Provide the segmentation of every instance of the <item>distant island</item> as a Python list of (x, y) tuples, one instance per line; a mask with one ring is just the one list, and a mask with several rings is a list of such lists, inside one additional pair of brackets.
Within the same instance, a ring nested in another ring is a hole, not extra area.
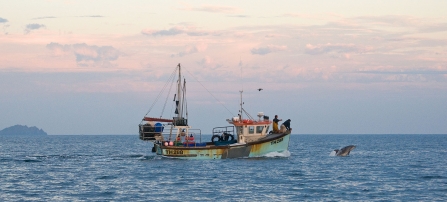
[(31, 135), (35, 136), (40, 135), (38, 136), (44, 135), (48, 135), (46, 132), (41, 129), (36, 128), (38, 127), (32, 126), (34, 127), (29, 127), (25, 125), (16, 125), (4, 129), (0, 131), (0, 135)]

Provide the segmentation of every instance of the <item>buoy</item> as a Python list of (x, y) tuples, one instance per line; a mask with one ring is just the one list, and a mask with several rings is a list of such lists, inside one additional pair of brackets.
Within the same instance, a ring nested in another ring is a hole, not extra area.
[(189, 138), (190, 143), (191, 142), (194, 142), (194, 136), (191, 134)]
[(174, 144), (174, 142), (170, 141), (169, 142), (169, 146), (173, 146)]
[(164, 145), (167, 146), (168, 146), (168, 142), (164, 142)]

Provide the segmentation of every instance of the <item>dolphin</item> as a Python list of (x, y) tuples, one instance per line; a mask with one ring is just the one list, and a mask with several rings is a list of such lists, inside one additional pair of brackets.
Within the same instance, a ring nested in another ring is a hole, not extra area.
[(344, 147), (339, 150), (338, 149), (334, 150), (336, 154), (334, 155), (339, 156), (345, 156), (349, 155), (350, 151), (351, 151), (355, 148), (357, 147), (353, 145), (348, 145), (350, 146), (346, 146)]

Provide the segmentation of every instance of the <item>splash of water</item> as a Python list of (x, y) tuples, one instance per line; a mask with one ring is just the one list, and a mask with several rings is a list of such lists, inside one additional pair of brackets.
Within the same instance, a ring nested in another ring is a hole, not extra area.
[(331, 156), (336, 156), (336, 152), (334, 151), (333, 151), (328, 155)]
[(264, 155), (264, 157), (290, 157), (291, 155), (290, 151), (286, 150), (287, 151), (279, 152), (271, 152)]

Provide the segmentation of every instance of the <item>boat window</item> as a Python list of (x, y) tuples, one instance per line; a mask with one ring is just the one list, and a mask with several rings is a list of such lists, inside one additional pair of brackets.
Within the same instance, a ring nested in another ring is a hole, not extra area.
[(266, 129), (266, 133), (270, 132), (269, 131), (269, 124)]
[(254, 126), (249, 126), (249, 134), (254, 134)]
[(257, 126), (256, 129), (256, 133), (262, 133), (264, 126)]

